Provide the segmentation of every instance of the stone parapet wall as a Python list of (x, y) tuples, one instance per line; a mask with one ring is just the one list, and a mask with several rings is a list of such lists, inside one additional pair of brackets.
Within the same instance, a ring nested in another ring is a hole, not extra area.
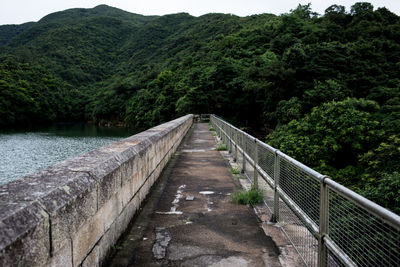
[(98, 266), (124, 231), (145, 197), (192, 124), (193, 116), (187, 115), (114, 143), (110, 145), (59, 163), (42, 171), (0, 186), (0, 266)]

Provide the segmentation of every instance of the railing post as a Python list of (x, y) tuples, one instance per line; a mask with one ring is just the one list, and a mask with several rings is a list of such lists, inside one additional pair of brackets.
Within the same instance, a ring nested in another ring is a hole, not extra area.
[(229, 138), (228, 133), (229, 127), (228, 129), (227, 125), (225, 125), (225, 144), (227, 148), (227, 149), (229, 153)]
[(228, 126), (229, 130), (229, 134), (228, 139), (229, 137), (228, 141), (229, 139), (229, 153), (232, 153), (232, 127), (230, 126)]
[(242, 154), (243, 158), (242, 163), (242, 173), (244, 174), (246, 170), (246, 164), (245, 149), (246, 145), (247, 141), (246, 143), (244, 136), (244, 133), (242, 133), (243, 146), (242, 147)]
[(254, 154), (253, 161), (254, 165), (253, 182), (253, 187), (254, 189), (258, 189), (258, 172), (257, 168), (258, 162), (258, 145), (257, 138), (254, 138)]
[(228, 141), (227, 136), (227, 131), (225, 123), (224, 125), (224, 142), (223, 143), (227, 146), (228, 144), (227, 139)]
[(234, 132), (235, 151), (234, 156), (234, 162), (237, 162), (238, 150), (238, 132), (236, 129)]
[(280, 218), (279, 201), (279, 194), (278, 189), (280, 181), (280, 157), (278, 153), (278, 150), (275, 151), (274, 166), (274, 205), (273, 214), (271, 220), (271, 221), (276, 223), (279, 222)]
[(224, 133), (223, 130), (224, 132), (223, 125), (223, 124), (220, 125), (221, 133), (221, 142), (224, 142)]
[(326, 175), (322, 180), (320, 187), (320, 209), (319, 224), (318, 247), (318, 267), (326, 267), (327, 265), (328, 253), (324, 237), (328, 234), (329, 224), (329, 198), (328, 194), (329, 194), (327, 186), (325, 182)]

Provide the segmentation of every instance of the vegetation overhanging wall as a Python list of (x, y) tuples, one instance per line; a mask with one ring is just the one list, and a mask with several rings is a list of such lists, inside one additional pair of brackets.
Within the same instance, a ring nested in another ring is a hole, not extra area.
[(0, 266), (90, 266), (98, 265), (104, 258), (111, 247), (125, 229), (151, 187), (192, 124), (192, 115), (186, 115), (110, 145), (59, 163), (42, 171), (4, 185), (0, 186)]

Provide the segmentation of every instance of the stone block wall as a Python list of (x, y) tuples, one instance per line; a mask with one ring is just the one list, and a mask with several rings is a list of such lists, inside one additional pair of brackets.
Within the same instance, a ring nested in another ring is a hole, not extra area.
[(0, 266), (98, 266), (125, 229), (161, 172), (192, 124), (193, 115), (187, 115), (114, 143), (110, 145), (59, 163), (42, 171), (0, 186)]

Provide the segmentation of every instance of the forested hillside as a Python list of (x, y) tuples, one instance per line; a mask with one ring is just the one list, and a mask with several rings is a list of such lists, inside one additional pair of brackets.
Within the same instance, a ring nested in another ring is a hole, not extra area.
[(88, 121), (129, 125), (139, 130), (187, 113), (215, 113), (242, 127), (267, 137), (267, 142), (317, 170), (330, 175), (336, 180), (360, 192), (375, 201), (400, 213), (400, 18), (385, 8), (374, 9), (370, 3), (359, 2), (346, 11), (343, 6), (333, 5), (320, 15), (314, 13), (309, 5), (301, 5), (286, 14), (278, 16), (267, 14), (245, 17), (223, 14), (208, 14), (197, 18), (185, 13), (162, 16), (143, 16), (102, 5), (92, 9), (73, 9), (48, 15), (36, 23), (0, 26), (0, 128), (46, 124), (63, 121)]

